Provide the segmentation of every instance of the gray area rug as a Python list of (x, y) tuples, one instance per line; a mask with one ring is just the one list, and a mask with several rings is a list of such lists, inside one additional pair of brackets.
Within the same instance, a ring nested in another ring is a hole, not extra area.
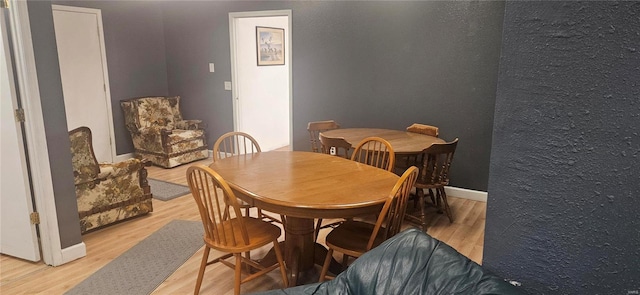
[(86, 294), (121, 294), (125, 295), (150, 294), (168, 277), (204, 245), (202, 223), (198, 221), (173, 220), (100, 269), (66, 293), (67, 295)]
[(148, 182), (150, 186), (153, 198), (163, 201), (167, 201), (190, 193), (190, 190), (188, 186), (167, 182), (165, 181), (148, 178)]

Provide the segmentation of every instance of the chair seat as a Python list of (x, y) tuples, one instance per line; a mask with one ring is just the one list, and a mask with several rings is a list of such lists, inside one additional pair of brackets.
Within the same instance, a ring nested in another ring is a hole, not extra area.
[[(243, 219), (249, 238), (249, 244), (244, 247), (241, 245), (237, 245), (233, 247), (223, 245), (205, 237), (205, 241), (210, 247), (220, 251), (235, 253), (242, 253), (273, 242), (275, 240), (281, 235), (281, 229), (277, 226), (267, 222), (251, 217), (240, 217)], [(242, 232), (237, 218), (232, 219), (224, 222), (224, 232), (233, 232), (237, 241), (242, 241)]]
[[(366, 222), (349, 220), (344, 222), (329, 233), (326, 237), (326, 245), (338, 251), (354, 257), (358, 257), (367, 251), (367, 244), (371, 236), (374, 229), (374, 225)], [(376, 237), (374, 243), (374, 247), (378, 245), (384, 241), (383, 230), (381, 230)]]

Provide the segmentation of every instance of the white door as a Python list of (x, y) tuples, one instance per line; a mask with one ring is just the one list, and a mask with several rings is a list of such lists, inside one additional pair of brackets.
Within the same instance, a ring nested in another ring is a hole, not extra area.
[[(291, 115), (291, 89), (290, 76), (291, 66), (290, 11), (267, 11), (263, 12), (230, 13), (231, 28), (232, 55), (232, 73), (234, 85), (235, 126), (236, 130), (246, 132), (255, 137), (264, 152), (290, 145)], [(284, 28), (285, 65), (257, 66), (256, 27)]]
[(1, 133), (0, 160), (1, 164), (0, 197), (0, 253), (32, 261), (40, 261), (40, 252), (36, 228), (30, 221), (30, 215), (33, 211), (33, 205), (32, 196), (28, 179), (28, 171), (21, 124), (14, 119), (14, 111), (18, 104), (12, 65), (13, 64), (9, 50), (7, 23), (4, 12), (0, 10), (0, 26), (2, 41), (0, 49), (0, 95), (1, 99), (0, 113), (1, 121), (0, 125)]
[(88, 126), (92, 132), (94, 153), (99, 162), (113, 162), (114, 148), (112, 144), (113, 133), (110, 98), (103, 37), (101, 12), (97, 9), (92, 9), (53, 5), (53, 14), (57, 47), (59, 59), (68, 130), (71, 130), (81, 126)]

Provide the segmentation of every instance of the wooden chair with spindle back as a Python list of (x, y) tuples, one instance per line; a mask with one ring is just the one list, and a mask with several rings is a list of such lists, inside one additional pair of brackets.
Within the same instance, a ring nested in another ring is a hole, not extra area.
[(352, 154), (351, 160), (366, 164), (392, 172), (395, 164), (395, 155), (392, 145), (386, 140), (379, 137), (367, 137), (360, 142), (355, 148)]
[(436, 143), (425, 149), (419, 157), (421, 162), (419, 176), (415, 184), (417, 197), (420, 204), (420, 216), (407, 215), (407, 219), (421, 225), (423, 231), (427, 231), (427, 225), (425, 209), (426, 203), (424, 197), (424, 190), (428, 188), (430, 196), (438, 210), (443, 210), (446, 214), (450, 222), (453, 222), (452, 213), (447, 200), (447, 196), (445, 190), (445, 186), (449, 184), (450, 176), (450, 169), (458, 142), (458, 137), (454, 140), (446, 143)]
[[(439, 137), (439, 128), (435, 126), (417, 123), (413, 123), (413, 124), (407, 127), (406, 130), (407, 132), (421, 134), (435, 137)], [(410, 166), (413, 165), (419, 166), (418, 155), (403, 155), (396, 158), (396, 172), (400, 173)], [(414, 198), (414, 205), (417, 205), (417, 198)], [(435, 199), (431, 200), (435, 203)], [(431, 191), (430, 195), (434, 194)]]
[(359, 221), (350, 220), (343, 223), (332, 230), (326, 237), (326, 244), (329, 249), (326, 256), (320, 276), (320, 282), (324, 281), (327, 277), (327, 273), (332, 259), (333, 252), (336, 251), (343, 253), (342, 267), (346, 268), (349, 257), (358, 257), (395, 235), (400, 231), (406, 210), (408, 198), (417, 178), (419, 170), (417, 167), (413, 166), (408, 168), (398, 180), (392, 190), (384, 204), (379, 214), (375, 224)]
[[(261, 149), (257, 141), (250, 135), (244, 132), (239, 132), (228, 132), (219, 137), (214, 144), (213, 151), (213, 161), (215, 162), (223, 158), (240, 155), (260, 153)], [(281, 221), (268, 215), (264, 214), (260, 208), (257, 208), (258, 214), (259, 217), (270, 222), (281, 222)], [(252, 206), (241, 200), (240, 201), (240, 206), (245, 209), (247, 215), (249, 215), (249, 211)]]
[[(391, 144), (385, 139), (378, 137), (367, 137), (358, 144), (352, 153), (351, 160), (392, 172), (394, 168), (395, 154)], [(321, 229), (330, 228), (334, 228), (344, 221), (337, 221), (326, 225), (322, 225), (322, 218), (317, 220), (315, 236), (317, 237)], [(330, 144), (337, 144), (339, 143), (344, 146), (349, 143), (341, 143), (341, 138), (336, 141), (324, 141)]]
[(219, 137), (214, 144), (213, 151), (213, 160), (215, 161), (224, 158), (237, 155), (246, 154), (252, 154), (261, 152), (261, 148), (255, 139), (249, 134), (242, 132), (228, 132)]
[[(241, 215), (242, 211), (239, 205), (239, 201), (225, 180), (217, 173), (207, 166), (201, 165), (195, 165), (188, 168), (187, 173), (187, 179), (193, 198), (197, 204), (204, 228), (204, 241), (205, 247), (195, 287), (194, 294), (199, 294), (205, 269), (209, 265), (219, 262), (235, 270), (234, 287), (235, 295), (240, 294), (240, 284), (252, 280), (279, 267), (284, 286), (288, 286), (288, 280), (281, 250), (277, 239), (281, 236), (281, 229), (277, 226), (259, 219)], [(275, 251), (277, 262), (270, 266), (263, 266), (250, 258), (249, 252), (262, 247), (272, 242)], [(227, 253), (217, 258), (209, 261), (209, 255), (211, 249)], [(225, 260), (233, 256), (235, 259), (235, 263)], [(246, 271), (246, 276), (242, 278), (242, 271)]]
[(307, 129), (309, 133), (310, 137), (311, 149), (314, 152), (321, 152), (321, 145), (319, 141), (319, 133), (325, 131), (336, 129), (340, 128), (340, 125), (333, 120), (328, 120), (326, 121), (319, 121), (309, 122)]

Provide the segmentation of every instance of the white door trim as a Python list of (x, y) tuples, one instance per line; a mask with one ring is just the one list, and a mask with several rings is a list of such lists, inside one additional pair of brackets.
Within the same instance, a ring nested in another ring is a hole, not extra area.
[(95, 14), (97, 18), (101, 57), (103, 76), (105, 87), (105, 95), (107, 111), (108, 128), (110, 140), (111, 156), (111, 160), (108, 162), (113, 162), (116, 157), (115, 136), (112, 109), (112, 105), (110, 91), (110, 87), (106, 55), (106, 51), (104, 38), (104, 34), (101, 11), (100, 9), (87, 8), (61, 5), (52, 5), (52, 10), (59, 11), (76, 12), (80, 13)]
[(47, 142), (36, 69), (27, 4), (26, 1), (11, 0), (10, 10), (12, 25), (12, 32), (14, 43), (16, 73), (18, 78), (18, 85), (22, 98), (22, 102), (26, 115), (25, 130), (28, 147), (27, 151), (30, 159), (31, 180), (33, 184), (33, 190), (36, 206), (40, 215), (40, 232), (41, 246), (44, 263), (55, 266), (86, 256), (86, 248), (84, 242), (73, 246), (76, 250), (71, 253), (63, 253), (61, 246), (54, 193), (48, 154)]
[(289, 53), (290, 58), (287, 64), (289, 76), (289, 141), (291, 145), (293, 142), (293, 94), (292, 71), (293, 49), (292, 42), (292, 10), (271, 10), (267, 11), (229, 12), (230, 44), (231, 71), (232, 81), (232, 91), (234, 123), (234, 131), (238, 131), (239, 110), (238, 101), (238, 90), (236, 81), (238, 81), (236, 65), (236, 46), (237, 42), (236, 37), (235, 19), (241, 18), (262, 17), (287, 16), (288, 21), (288, 30), (284, 33), (287, 35), (286, 39), (290, 41), (285, 46)]

